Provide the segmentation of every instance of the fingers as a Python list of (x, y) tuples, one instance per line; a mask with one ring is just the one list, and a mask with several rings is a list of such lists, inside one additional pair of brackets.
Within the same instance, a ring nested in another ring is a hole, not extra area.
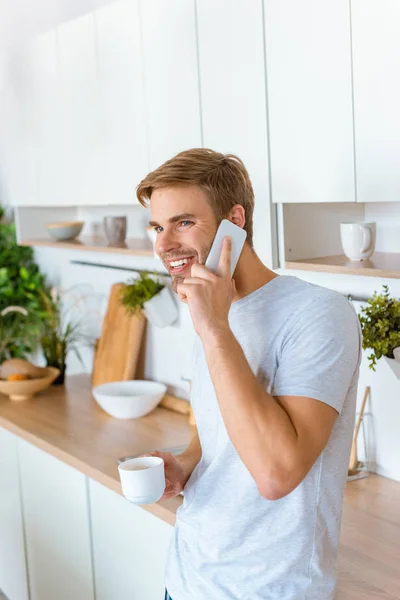
[[(184, 283), (179, 284), (178, 287), (188, 284), (191, 285), (204, 285), (206, 279), (201, 277), (188, 277), (184, 279)], [(214, 276), (211, 272), (208, 272), (211, 276), (215, 278), (215, 274)], [(206, 278), (210, 281), (212, 279)]]
[(162, 458), (164, 461), (165, 465), (169, 465), (171, 463), (171, 459), (173, 459), (173, 455), (171, 453), (165, 452), (153, 451), (151, 454), (151, 456)]
[(231, 277), (231, 258), (232, 244), (232, 240), (230, 236), (226, 236), (224, 239), (220, 258), (217, 270), (217, 274), (221, 277), (226, 277), (230, 279)]
[(183, 283), (179, 283), (177, 287), (177, 291), (176, 289), (179, 298), (182, 302), (187, 303), (187, 294), (185, 289), (183, 289), (184, 284)]
[(172, 498), (176, 496), (180, 493), (181, 490), (179, 486), (175, 485), (172, 484), (170, 480), (166, 479), (166, 486), (164, 492), (164, 493), (161, 499), (168, 499)]
[(160, 500), (167, 500), (172, 498), (178, 495), (179, 492), (164, 492), (164, 493)]
[[(189, 277), (185, 278), (183, 283), (178, 284), (177, 288), (177, 292), (179, 297), (183, 302), (187, 302), (187, 297), (190, 292), (193, 288), (193, 286), (204, 285), (207, 280), (203, 278), (195, 277)], [(212, 277), (216, 277), (211, 273), (210, 273)]]
[[(191, 270), (191, 278), (199, 278), (204, 279), (209, 281), (213, 281), (215, 278), (215, 274), (211, 271), (204, 265), (197, 263), (196, 263), (192, 265)], [(185, 281), (186, 283), (186, 278)]]
[(177, 292), (179, 297), (182, 302), (187, 303), (188, 301), (188, 295), (192, 290), (194, 285), (200, 285), (202, 280), (198, 280), (194, 281), (192, 278), (187, 278), (192, 281), (187, 282), (187, 279), (184, 280), (184, 283), (179, 284), (177, 287)]

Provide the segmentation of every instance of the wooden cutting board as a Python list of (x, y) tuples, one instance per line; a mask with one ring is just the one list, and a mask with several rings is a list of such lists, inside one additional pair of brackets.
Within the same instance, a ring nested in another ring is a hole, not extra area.
[(112, 285), (107, 310), (103, 323), (102, 332), (97, 344), (96, 349), (92, 377), (92, 387), (104, 383), (134, 379), (145, 329), (146, 319), (143, 314), (133, 315), (128, 314), (120, 301), (120, 291), (125, 285), (120, 283)]

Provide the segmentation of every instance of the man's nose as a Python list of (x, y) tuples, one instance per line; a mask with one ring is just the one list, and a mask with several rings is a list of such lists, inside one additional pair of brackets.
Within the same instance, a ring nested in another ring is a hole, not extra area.
[(158, 234), (156, 239), (155, 248), (156, 254), (160, 255), (171, 252), (179, 248), (179, 242), (174, 238), (173, 234), (164, 231), (164, 232)]

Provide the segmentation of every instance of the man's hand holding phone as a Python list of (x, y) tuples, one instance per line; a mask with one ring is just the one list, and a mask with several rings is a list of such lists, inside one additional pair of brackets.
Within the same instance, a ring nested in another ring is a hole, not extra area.
[(177, 289), (180, 299), (188, 304), (194, 327), (197, 334), (201, 337), (209, 335), (223, 328), (229, 327), (228, 322), (228, 316), (235, 289), (234, 281), (231, 277), (231, 259), (232, 241), (228, 236), (223, 242), (221, 254), (216, 274), (204, 265), (194, 264), (191, 269), (191, 277), (185, 279), (183, 283), (178, 285)]

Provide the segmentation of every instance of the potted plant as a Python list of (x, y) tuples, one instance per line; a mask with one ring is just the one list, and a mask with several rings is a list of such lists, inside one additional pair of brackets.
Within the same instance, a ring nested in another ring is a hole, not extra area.
[(38, 346), (40, 328), (43, 317), (40, 294), (45, 289), (46, 283), (44, 276), (35, 262), (32, 248), (17, 245), (15, 224), (5, 219), (4, 209), (0, 206), (0, 312), (11, 306), (21, 307), (29, 313), (29, 319), (22, 317), (19, 311), (8, 311), (1, 324), (1, 332), (0, 363), (9, 358), (26, 358), (34, 352)]
[(40, 342), (47, 365), (59, 368), (61, 372), (53, 384), (63, 384), (65, 379), (66, 365), (67, 354), (73, 351), (80, 361), (82, 365), (84, 364), (79, 351), (79, 346), (89, 346), (93, 345), (93, 341), (84, 331), (84, 323), (82, 318), (75, 318), (71, 313), (73, 307), (65, 308), (62, 296), (60, 289), (55, 288), (50, 289), (41, 293), (43, 306), (46, 312), (46, 317), (43, 322), (41, 334), (40, 338)]
[(384, 357), (398, 378), (400, 378), (400, 358), (398, 349), (400, 346), (400, 300), (393, 299), (390, 295), (388, 285), (383, 285), (383, 294), (379, 294), (375, 291), (372, 297), (367, 302), (367, 306), (361, 308), (361, 313), (359, 317), (361, 325), (363, 338), (363, 349), (369, 349), (372, 351), (368, 358), (370, 368), (375, 371), (377, 362), (382, 357)]
[(168, 287), (161, 283), (156, 276), (152, 276), (142, 271), (137, 279), (133, 279), (124, 286), (121, 291), (121, 301), (126, 310), (134, 314), (142, 310), (150, 322), (154, 325), (160, 327), (165, 327), (173, 323), (178, 318), (178, 311), (174, 300)]

